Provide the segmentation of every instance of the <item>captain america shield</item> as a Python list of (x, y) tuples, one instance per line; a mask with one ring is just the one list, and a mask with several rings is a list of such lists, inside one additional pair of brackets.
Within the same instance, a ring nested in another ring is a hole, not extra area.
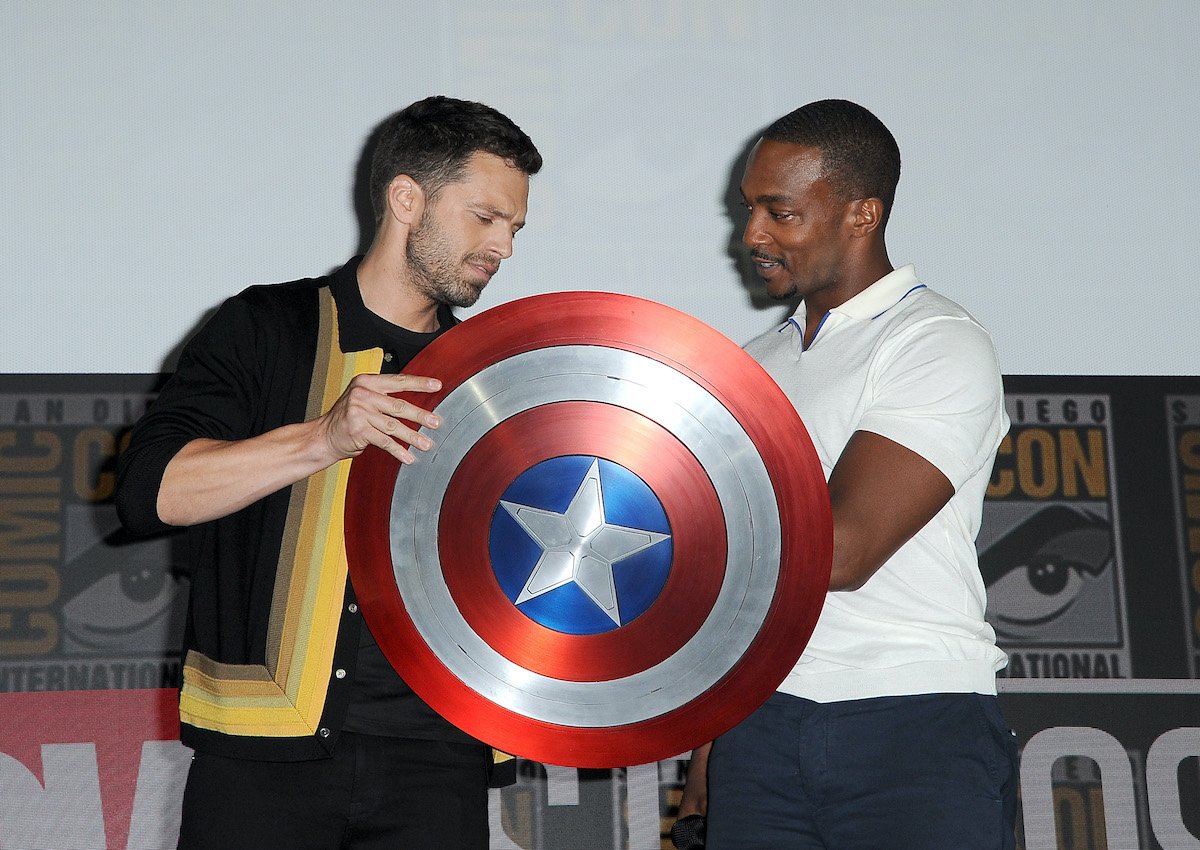
[(441, 391), (406, 397), (441, 416), (441, 428), (425, 431), (436, 445), (410, 466), (371, 446), (351, 466), (344, 512), (350, 575), (368, 624), (389, 661), (419, 696), (457, 727), (499, 749), (546, 763), (582, 767), (610, 767), (652, 762), (682, 753), (727, 731), (766, 699), (793, 667), (815, 626), (829, 582), (833, 526), (824, 474), (806, 430), (788, 399), (758, 364), (718, 331), (670, 307), (622, 294), (579, 292), (531, 296), (488, 310), (449, 330), (423, 350), (404, 371), (441, 379)]

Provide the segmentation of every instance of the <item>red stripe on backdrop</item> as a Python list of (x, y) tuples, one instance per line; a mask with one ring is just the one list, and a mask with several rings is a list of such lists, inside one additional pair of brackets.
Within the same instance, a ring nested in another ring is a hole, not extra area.
[(41, 746), (48, 744), (90, 743), (95, 745), (107, 847), (122, 848), (126, 846), (144, 742), (179, 740), (178, 693), (173, 689), (124, 690), (10, 693), (0, 695), (0, 751), (16, 759), (44, 784)]

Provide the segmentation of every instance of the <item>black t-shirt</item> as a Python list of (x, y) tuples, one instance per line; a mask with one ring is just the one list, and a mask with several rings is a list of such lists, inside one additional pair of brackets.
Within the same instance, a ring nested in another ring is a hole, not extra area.
[[(393, 668), (364, 621), (357, 658), (357, 667), (351, 688), (350, 703), (343, 728), (348, 731), (379, 735), (469, 743), (478, 743), (475, 739), (458, 729), (439, 715), (414, 693)], [(456, 322), (448, 308), (438, 310), (439, 330), (429, 333), (417, 333), (392, 324), (374, 314), (368, 314), (377, 326), (385, 356), (381, 371), (387, 373), (398, 373), (430, 342)]]

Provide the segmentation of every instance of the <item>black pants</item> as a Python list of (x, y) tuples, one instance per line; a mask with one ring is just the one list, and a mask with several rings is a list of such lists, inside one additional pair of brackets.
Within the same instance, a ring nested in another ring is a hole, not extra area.
[(819, 704), (778, 692), (746, 720), (715, 741), (709, 757), (707, 847), (717, 850), (842, 850), (846, 848), (886, 848), (890, 850), (1011, 850), (1015, 845), (1017, 746), (1001, 715), (996, 697), (967, 693), (886, 697)]
[(196, 753), (190, 769), (184, 794), (179, 847), (185, 850), (285, 850), (352, 848), (358, 850), (393, 849), (414, 850), (488, 850), (487, 780), (490, 752), (482, 746), (342, 733), (332, 758), (300, 762), (262, 762)]

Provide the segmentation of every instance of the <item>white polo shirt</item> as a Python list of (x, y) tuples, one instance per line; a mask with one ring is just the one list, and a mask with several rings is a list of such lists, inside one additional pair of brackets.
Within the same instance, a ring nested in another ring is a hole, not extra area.
[(956, 488), (950, 502), (858, 590), (829, 592), (817, 627), (799, 662), (778, 690), (820, 702), (895, 695), (952, 692), (996, 693), (995, 672), (1007, 662), (984, 618), (985, 594), (975, 547), (984, 496), (999, 443), (1008, 429), (999, 366), (990, 334), (963, 308), (920, 284), (911, 265), (897, 269), (826, 315), (808, 351), (803, 349), (804, 303), (786, 325), (756, 338), (746, 348), (784, 389), (805, 422), (827, 477), (855, 430), (878, 433), (918, 453), (939, 469)]

